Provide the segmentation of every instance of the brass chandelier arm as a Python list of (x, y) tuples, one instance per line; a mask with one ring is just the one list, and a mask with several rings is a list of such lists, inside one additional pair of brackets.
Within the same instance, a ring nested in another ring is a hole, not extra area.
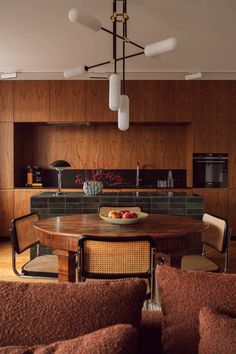
[[(117, 34), (116, 33), (116, 37), (123, 40), (124, 41), (125, 41), (143, 50), (144, 50), (144, 47), (143, 47), (127, 38), (123, 36), (121, 36)], [(101, 31), (102, 30), (112, 35), (113, 35), (113, 32), (103, 27), (101, 27)]]
[[(97, 64), (90, 66), (85, 66), (85, 70), (88, 71), (90, 69), (101, 66), (108, 64), (113, 63), (113, 60), (108, 60), (110, 61), (107, 61)], [(123, 57), (123, 56), (119, 58), (116, 59), (116, 61), (120, 61), (124, 59), (128, 59), (134, 57), (144, 54), (144, 51), (140, 52), (133, 54)]]

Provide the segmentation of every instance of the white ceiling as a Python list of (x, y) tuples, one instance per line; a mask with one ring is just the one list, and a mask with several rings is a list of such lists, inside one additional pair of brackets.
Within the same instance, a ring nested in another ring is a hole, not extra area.
[[(142, 56), (127, 61), (127, 71), (135, 73), (146, 73), (147, 77), (152, 77), (152, 73), (166, 73), (207, 72), (218, 73), (228, 73), (228, 78), (233, 78), (236, 72), (236, 0), (128, 0), (128, 12), (130, 19), (128, 23), (129, 37), (142, 46), (172, 36), (176, 37), (178, 41), (178, 46), (176, 50), (158, 58), (152, 59)], [(71, 23), (67, 17), (68, 10), (73, 7), (83, 10), (101, 19), (103, 26), (112, 29), (110, 18), (112, 10), (112, 0), (0, 0), (0, 72), (7, 72), (14, 71), (21, 72), (58, 73), (59, 78), (64, 69), (81, 64), (92, 65), (106, 60), (110, 60), (112, 56), (112, 43), (111, 36), (101, 31), (97, 33), (79, 25)], [(99, 72), (112, 72), (112, 66), (107, 66), (95, 70)], [(129, 45), (128, 53), (137, 52), (135, 47)]]

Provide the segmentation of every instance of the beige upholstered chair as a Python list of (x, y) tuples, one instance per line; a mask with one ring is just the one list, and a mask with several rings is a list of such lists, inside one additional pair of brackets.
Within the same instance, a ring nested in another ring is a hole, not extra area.
[(99, 207), (99, 214), (106, 215), (107, 215), (110, 210), (119, 211), (124, 210), (128, 210), (134, 212), (142, 212), (141, 207), (137, 206), (118, 206), (120, 207), (112, 206), (107, 206), (103, 205)]
[(29, 249), (34, 245), (39, 245), (39, 240), (37, 239), (33, 224), (39, 220), (39, 216), (38, 213), (31, 213), (18, 218), (12, 220), (11, 236), (12, 246), (12, 264), (13, 270), (16, 275), (20, 277), (41, 278), (54, 278), (58, 277), (58, 259), (56, 255), (45, 255), (39, 256), (37, 246), (37, 256), (25, 264), (22, 268), (21, 272), (18, 271), (16, 265), (16, 254), (20, 254)]
[[(203, 243), (202, 255), (187, 255), (182, 258), (181, 267), (182, 270), (210, 271), (213, 272), (217, 271), (221, 271), (226, 272), (228, 267), (228, 262), (229, 254), (228, 256), (229, 245), (231, 234), (231, 229), (228, 228), (227, 220), (212, 215), (207, 213), (203, 214), (203, 221), (209, 224), (209, 228), (203, 233), (202, 245)], [(206, 256), (206, 245), (214, 249), (220, 253), (224, 255), (224, 266), (223, 271), (220, 266), (211, 260)]]
[(85, 236), (79, 239), (78, 260), (78, 275), (79, 281), (84, 281), (87, 279), (116, 279), (134, 277), (145, 279), (148, 281), (150, 298), (153, 299), (154, 285), (154, 263), (155, 245), (154, 241), (150, 236), (130, 237), (105, 237)]

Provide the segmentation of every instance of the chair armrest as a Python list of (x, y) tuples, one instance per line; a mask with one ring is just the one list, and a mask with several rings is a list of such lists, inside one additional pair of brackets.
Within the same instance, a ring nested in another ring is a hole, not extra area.
[(139, 343), (138, 347), (139, 349), (138, 353), (141, 354), (156, 354), (161, 353), (161, 344), (162, 322), (162, 313), (159, 311), (143, 311), (142, 313), (142, 317), (139, 332)]

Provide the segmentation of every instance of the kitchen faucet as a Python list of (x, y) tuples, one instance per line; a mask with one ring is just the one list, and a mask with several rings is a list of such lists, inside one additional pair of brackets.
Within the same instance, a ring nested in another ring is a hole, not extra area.
[(139, 162), (137, 162), (136, 173), (136, 188), (140, 187), (139, 186), (140, 181), (139, 174), (139, 168), (140, 170), (139, 166)]

